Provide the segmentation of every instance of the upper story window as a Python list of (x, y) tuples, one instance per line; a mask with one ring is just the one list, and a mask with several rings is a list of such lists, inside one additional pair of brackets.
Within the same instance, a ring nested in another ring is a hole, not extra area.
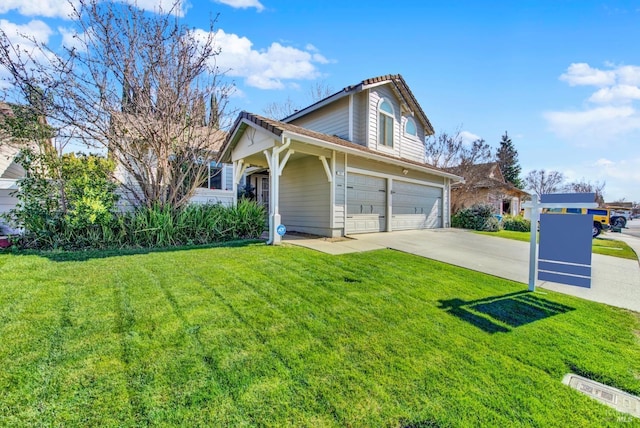
[(410, 136), (417, 137), (417, 127), (415, 122), (413, 118), (407, 116), (404, 129), (405, 134)]
[(394, 119), (394, 112), (391, 104), (387, 99), (383, 99), (379, 105), (378, 110), (379, 114), (378, 119), (378, 144), (384, 146), (393, 147)]

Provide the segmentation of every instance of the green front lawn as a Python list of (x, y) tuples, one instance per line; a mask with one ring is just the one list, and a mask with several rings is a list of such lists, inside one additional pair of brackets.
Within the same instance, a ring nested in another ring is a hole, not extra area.
[[(592, 240), (592, 252), (595, 254), (607, 255), (634, 260), (638, 260), (637, 255), (629, 245), (622, 241), (604, 238), (605, 237), (598, 237)], [(496, 232), (488, 232), (478, 231), (474, 232), (477, 233), (489, 236), (494, 236), (522, 241), (529, 242), (530, 238), (530, 232), (520, 232), (504, 230), (501, 230)]]
[(290, 426), (294, 427), (579, 426), (615, 426), (630, 419), (560, 383), (565, 373), (574, 372), (640, 395), (640, 314), (554, 293), (527, 293), (524, 285), (395, 251), (385, 250), (334, 257), (296, 247), (255, 245), (122, 255), (100, 253), (57, 256), (0, 254), (0, 426)]

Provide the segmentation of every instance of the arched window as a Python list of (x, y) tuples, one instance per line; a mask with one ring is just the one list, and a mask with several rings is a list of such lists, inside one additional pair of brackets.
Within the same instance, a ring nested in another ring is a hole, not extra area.
[(394, 121), (394, 112), (391, 103), (383, 98), (378, 107), (379, 116), (378, 114), (378, 144), (384, 146), (393, 147)]
[(417, 128), (414, 119), (410, 117), (407, 117), (406, 120), (405, 124), (405, 128), (404, 130), (406, 135), (417, 137)]

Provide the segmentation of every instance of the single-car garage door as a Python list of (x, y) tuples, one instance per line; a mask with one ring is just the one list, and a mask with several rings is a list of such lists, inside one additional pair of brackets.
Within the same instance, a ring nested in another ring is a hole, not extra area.
[(422, 229), (429, 228), (437, 228), (442, 227), (442, 215), (441, 210), (442, 192), (442, 188), (394, 180), (392, 187), (392, 217), (391, 222), (392, 230)]
[(346, 233), (350, 234), (359, 233), (377, 232), (384, 231), (386, 222), (385, 218), (386, 202), (386, 179), (382, 178), (359, 174), (349, 173), (347, 177), (347, 208)]

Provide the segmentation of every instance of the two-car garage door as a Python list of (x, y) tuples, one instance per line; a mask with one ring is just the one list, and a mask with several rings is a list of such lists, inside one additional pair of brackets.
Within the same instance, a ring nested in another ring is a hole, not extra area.
[[(442, 227), (442, 188), (397, 180), (393, 179), (391, 193), (391, 230), (399, 230), (433, 228)], [(346, 232), (350, 234), (385, 231), (387, 223), (386, 215), (387, 199), (387, 178), (370, 176), (361, 174), (349, 173), (347, 179), (347, 213)]]

